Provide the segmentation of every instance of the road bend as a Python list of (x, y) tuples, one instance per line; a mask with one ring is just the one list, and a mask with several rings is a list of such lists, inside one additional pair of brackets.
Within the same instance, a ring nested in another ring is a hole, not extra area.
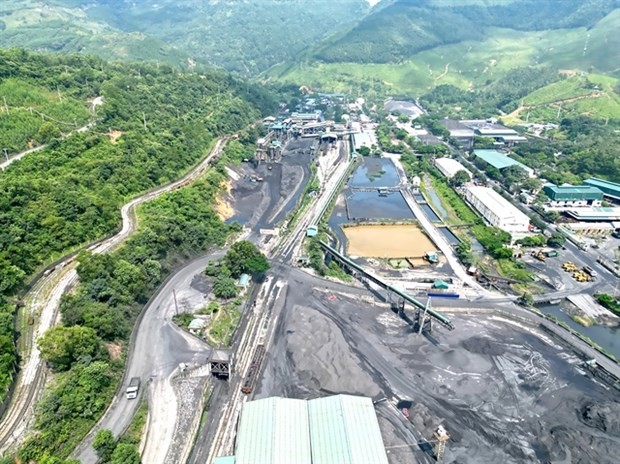
[[(25, 315), (38, 321), (31, 334), (24, 334), (26, 346), (22, 355), (22, 361), (10, 404), (0, 423), (0, 456), (19, 445), (25, 437), (27, 429), (33, 424), (35, 406), (45, 386), (46, 369), (35, 341), (58, 322), (60, 298), (69, 288), (77, 283), (76, 263), (73, 255), (58, 264), (52, 272), (35, 283), (31, 291), (24, 297), (25, 305)], [(179, 180), (135, 198), (121, 208), (122, 227), (118, 234), (87, 248), (94, 253), (106, 253), (116, 248), (136, 230), (137, 224), (136, 208), (141, 204), (168, 192), (175, 190), (192, 182), (201, 176), (208, 168), (212, 160), (220, 155), (228, 138), (222, 137), (217, 139), (209, 155)]]

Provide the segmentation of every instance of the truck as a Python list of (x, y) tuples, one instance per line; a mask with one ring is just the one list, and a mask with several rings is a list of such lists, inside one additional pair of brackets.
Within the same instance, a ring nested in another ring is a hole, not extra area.
[(141, 382), (139, 377), (134, 377), (132, 378), (131, 378), (130, 382), (126, 390), (126, 393), (127, 399), (133, 399), (137, 398), (140, 385)]
[(588, 266), (584, 266), (583, 269), (583, 271), (592, 277), (596, 277), (598, 274), (597, 272), (590, 267)]
[(555, 250), (547, 250), (543, 251), (544, 255), (548, 258), (555, 257), (559, 256), (559, 252)]

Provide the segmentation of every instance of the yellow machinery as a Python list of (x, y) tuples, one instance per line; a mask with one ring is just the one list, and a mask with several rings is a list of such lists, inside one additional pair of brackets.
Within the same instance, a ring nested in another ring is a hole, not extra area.
[(540, 261), (544, 262), (546, 260), (546, 256), (545, 255), (542, 251), (537, 251), (539, 252), (533, 253), (533, 256)]
[(570, 272), (575, 272), (579, 271), (579, 268), (573, 263), (569, 261), (564, 263), (563, 263), (562, 267), (565, 271)]
[(593, 280), (591, 276), (584, 272), (580, 270), (578, 270), (573, 273), (573, 278), (579, 282), (590, 282)]

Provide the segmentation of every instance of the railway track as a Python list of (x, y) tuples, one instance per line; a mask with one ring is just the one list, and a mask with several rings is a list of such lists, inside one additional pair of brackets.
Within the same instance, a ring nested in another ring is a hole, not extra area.
[[(21, 443), (25, 437), (27, 429), (33, 421), (36, 404), (45, 386), (46, 368), (35, 341), (57, 322), (60, 299), (69, 287), (77, 282), (77, 273), (73, 265), (76, 256), (75, 252), (67, 257), (58, 264), (44, 273), (24, 299), (29, 302), (24, 309), (29, 316), (39, 315), (37, 327), (26, 335), (23, 353), (23, 361), (10, 404), (2, 418), (0, 425), (0, 456)], [(214, 159), (221, 154), (228, 137), (220, 137), (214, 145), (209, 155), (180, 179), (133, 199), (121, 208), (122, 226), (118, 233), (102, 241), (98, 240), (84, 247), (94, 253), (99, 254), (112, 251), (127, 239), (137, 228), (136, 207), (143, 203), (192, 183), (208, 169)]]
[[(257, 301), (256, 308), (260, 308), (260, 312), (257, 316), (251, 317), (247, 329), (237, 348), (237, 366), (240, 371), (220, 420), (205, 462), (209, 464), (218, 456), (231, 454), (233, 449), (235, 430), (243, 403), (251, 399), (253, 391), (261, 372), (262, 362), (267, 352), (280, 311), (279, 304), (284, 304), (280, 296), (286, 294), (290, 267), (285, 272), (280, 274), (276, 281), (271, 281), (263, 287), (265, 296), (262, 302)], [(351, 163), (344, 161), (332, 174), (326, 183), (322, 194), (312, 205), (293, 230), (271, 254), (271, 260), (275, 262), (288, 263), (294, 258), (302, 244), (307, 227), (317, 223), (333, 198)]]

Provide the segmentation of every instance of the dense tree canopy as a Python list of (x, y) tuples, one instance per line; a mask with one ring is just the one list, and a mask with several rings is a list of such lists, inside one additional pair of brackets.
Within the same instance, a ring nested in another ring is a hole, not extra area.
[(269, 268), (269, 264), (263, 253), (251, 242), (243, 240), (233, 244), (224, 257), (224, 262), (234, 277), (238, 278), (241, 274), (246, 273), (251, 275), (262, 274), (266, 272)]
[(66, 326), (56, 326), (48, 331), (38, 341), (38, 343), (42, 358), (48, 362), (54, 370), (60, 371), (67, 370), (75, 363), (80, 360), (89, 360), (99, 355), (101, 348), (101, 342), (95, 331), (91, 328), (78, 326), (64, 327)]
[[(120, 225), (119, 207), (132, 196), (174, 179), (204, 156), (216, 136), (238, 131), (254, 120), (264, 111), (272, 111), (276, 101), (258, 86), (241, 83), (223, 73), (211, 72), (199, 75), (178, 72), (167, 66), (109, 63), (93, 57), (31, 54), (20, 50), (0, 50), (0, 89), (7, 99), (10, 114), (0, 114), (0, 142), (12, 151), (24, 148), (31, 139), (36, 144), (52, 140), (47, 149), (27, 156), (0, 174), (0, 317), (12, 315), (13, 307), (1, 303), (2, 298), (16, 292), (24, 281), (44, 264), (75, 247), (114, 232)], [(127, 304), (135, 290), (125, 284), (141, 287), (144, 281), (158, 281), (160, 272), (157, 253), (138, 268), (130, 259), (115, 263), (111, 273), (117, 288), (104, 288), (105, 274), (89, 282), (86, 292), (94, 294), (96, 303), (118, 298), (113, 304)], [(78, 301), (74, 307), (74, 320), (96, 328), (98, 335), (108, 340), (126, 334), (127, 325), (119, 322), (118, 315)], [(4, 392), (10, 379), (15, 354), (8, 340), (13, 338), (13, 330), (6, 324), (0, 324), (0, 343), (4, 351), (0, 361), (0, 392)], [(65, 117), (71, 122), (66, 128), (73, 128), (92, 116), (86, 109), (86, 102), (102, 95), (104, 103), (97, 110), (97, 125), (89, 131), (60, 140), (54, 138), (66, 127), (56, 122)], [(159, 235), (179, 219), (175, 211), (152, 226)], [(219, 233), (217, 229), (201, 230), (202, 238), (189, 234), (197, 241)], [(176, 242), (182, 244), (181, 230), (176, 230)], [(117, 131), (113, 140), (110, 136), (110, 130)], [(44, 119), (36, 111), (47, 114)]]

